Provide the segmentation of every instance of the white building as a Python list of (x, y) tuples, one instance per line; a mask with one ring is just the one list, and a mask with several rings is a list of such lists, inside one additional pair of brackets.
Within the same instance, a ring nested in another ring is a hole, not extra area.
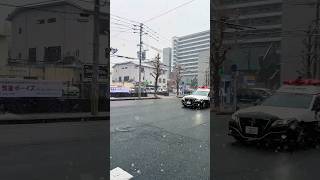
[[(31, 5), (26, 8), (17, 8), (8, 16), (7, 20), (11, 21), (12, 43), (10, 53), (10, 61), (22, 61), (30, 63), (48, 62), (53, 63), (60, 62), (71, 57), (83, 63), (92, 63), (93, 53), (93, 22), (92, 9), (83, 7), (70, 1), (65, 1), (55, 1)], [(100, 47), (99, 64), (106, 64), (105, 51), (108, 45), (107, 40), (109, 35), (105, 32), (107, 29), (107, 23), (108, 13), (102, 11), (100, 19)]]
[(177, 63), (181, 65), (183, 69), (183, 81), (187, 84), (191, 84), (191, 80), (197, 77), (198, 71), (198, 58), (199, 52), (210, 49), (210, 31), (208, 30), (209, 31), (205, 31), (188, 35), (179, 37), (174, 37), (173, 40), (173, 49), (172, 56), (173, 64)]
[(199, 59), (198, 66), (198, 76), (197, 74), (198, 80), (198, 86), (209, 86), (210, 84), (210, 68), (209, 64), (210, 52), (209, 50), (205, 50), (205, 51), (200, 52), (198, 56), (198, 61)]
[[(112, 78), (113, 82), (130, 82), (135, 83), (139, 82), (139, 63), (129, 61), (131, 62), (118, 63), (113, 66), (113, 71)], [(154, 71), (154, 67), (149, 63), (142, 63), (141, 76), (141, 82), (145, 82), (147, 85), (154, 86), (155, 80), (155, 78), (151, 75)], [(158, 80), (158, 87), (160, 88), (167, 89), (168, 71), (168, 69), (164, 67), (164, 69), (163, 67), (164, 73), (160, 75), (159, 79)]]

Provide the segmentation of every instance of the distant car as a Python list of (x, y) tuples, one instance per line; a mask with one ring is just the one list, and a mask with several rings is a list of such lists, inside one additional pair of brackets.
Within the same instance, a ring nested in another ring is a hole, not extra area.
[(155, 90), (154, 87), (146, 87), (146, 93), (150, 94), (154, 93)]
[(238, 102), (243, 103), (251, 103), (260, 102), (266, 99), (267, 98), (272, 95), (272, 94), (271, 90), (264, 88), (242, 88), (237, 91), (237, 98)]
[(184, 96), (182, 99), (182, 104), (184, 107), (191, 108), (196, 108), (201, 109), (206, 108), (210, 106), (210, 99), (209, 95), (210, 89), (206, 88), (199, 88), (190, 95)]

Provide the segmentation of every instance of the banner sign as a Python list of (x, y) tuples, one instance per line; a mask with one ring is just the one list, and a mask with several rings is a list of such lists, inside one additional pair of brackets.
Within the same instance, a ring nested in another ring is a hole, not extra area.
[(63, 83), (59, 81), (51, 81), (39, 80), (9, 79), (0, 79), (0, 97), (62, 97), (62, 95)]
[(130, 93), (130, 89), (125, 87), (110, 87), (110, 93)]

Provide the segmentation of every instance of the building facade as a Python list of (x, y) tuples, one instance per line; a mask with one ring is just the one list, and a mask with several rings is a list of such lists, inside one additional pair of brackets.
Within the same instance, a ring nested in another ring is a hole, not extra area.
[[(249, 75), (256, 75), (263, 81), (272, 77), (279, 77), (274, 74), (279, 73), (282, 35), (282, 28), (283, 4), (282, 0), (252, 0), (248, 1), (242, 0), (223, 0), (221, 6), (224, 14), (227, 18), (227, 22), (231, 24), (242, 25), (239, 27), (228, 25), (226, 26), (224, 44), (231, 48), (227, 55), (227, 59), (224, 64), (224, 73), (230, 74), (230, 68), (232, 64), (236, 64), (240, 72)], [(268, 62), (278, 65), (273, 67), (272, 71), (268, 72), (262, 69), (261, 67), (271, 66)], [(271, 47), (273, 54), (267, 53)], [(267, 77), (260, 77), (259, 73)], [(264, 57), (265, 61), (261, 61)], [(272, 58), (272, 62), (268, 60)]]
[[(119, 63), (115, 64), (112, 68), (113, 69), (112, 78), (112, 82), (115, 83), (123, 82), (121, 83), (129, 82), (135, 84), (139, 82), (139, 63), (130, 61), (130, 62)], [(141, 77), (141, 82), (142, 82), (147, 86), (154, 86), (155, 80), (155, 78), (151, 75), (154, 71), (154, 67), (150, 63), (144, 62), (143, 64), (142, 62)], [(167, 83), (169, 75), (169, 73), (168, 69), (164, 66), (161, 69), (165, 72), (160, 75), (160, 76), (158, 80), (158, 87), (160, 88), (167, 89)]]
[(209, 50), (205, 50), (205, 51), (200, 52), (198, 56), (198, 61), (199, 59), (198, 66), (197, 85), (200, 86), (210, 86), (210, 71), (209, 62), (210, 52)]
[(199, 52), (210, 49), (210, 31), (208, 30), (209, 31), (205, 31), (188, 35), (179, 37), (174, 37), (173, 39), (173, 43), (172, 47), (173, 47), (172, 57), (173, 65), (178, 64), (182, 65), (183, 71), (183, 77), (182, 82), (183, 82), (188, 85), (190, 85), (192, 80), (197, 77), (198, 71), (198, 58)]
[[(30, 69), (46, 69), (54, 67), (56, 69), (73, 68), (72, 71), (77, 70), (77, 73), (73, 74), (72, 78), (77, 80), (86, 79), (86, 73), (81, 71), (87, 65), (93, 64), (93, 21), (92, 10), (74, 3), (66, 0), (67, 1), (55, 1), (29, 5), (27, 8), (17, 8), (8, 16), (7, 20), (11, 22), (11, 41), (10, 52), (8, 62), (9, 66), (26, 66)], [(102, 11), (100, 18), (100, 44), (99, 65), (107, 64), (105, 49), (109, 46), (107, 30), (108, 24), (108, 14)], [(42, 76), (49, 76), (49, 74), (44, 72)], [(58, 75), (50, 78), (58, 79)]]
[[(299, 76), (306, 77), (306, 71), (305, 67), (306, 61), (305, 55), (307, 52), (306, 43), (308, 38), (306, 33), (309, 29), (309, 25), (311, 27), (311, 31), (313, 31), (315, 27), (316, 13), (316, 1), (308, 3), (310, 5), (304, 5), (296, 6), (289, 2), (291, 1), (284, 1), (283, 6), (283, 32), (289, 32), (283, 37), (282, 42), (281, 67), (281, 80), (291, 80), (295, 79)], [(311, 67), (311, 72), (312, 76), (315, 75), (315, 78), (320, 79), (320, 72), (314, 74), (314, 70), (313, 67), (317, 67), (318, 70), (320, 70), (319, 64), (313, 63)], [(316, 37), (317, 36), (312, 36), (313, 43)], [(314, 49), (314, 45), (311, 52), (315, 52)], [(317, 54), (320, 54), (319, 49)]]
[(163, 51), (163, 60), (164, 66), (165, 64), (168, 68), (169, 72), (172, 72), (172, 48), (164, 48)]

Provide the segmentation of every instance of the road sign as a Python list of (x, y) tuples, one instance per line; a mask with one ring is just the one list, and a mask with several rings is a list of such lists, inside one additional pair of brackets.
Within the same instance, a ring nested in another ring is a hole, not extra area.
[[(99, 65), (98, 68), (98, 79), (101, 80), (106, 80), (108, 75), (107, 68), (107, 66), (105, 65)], [(84, 65), (83, 69), (84, 77), (85, 80), (91, 80), (92, 76), (92, 65)]]

